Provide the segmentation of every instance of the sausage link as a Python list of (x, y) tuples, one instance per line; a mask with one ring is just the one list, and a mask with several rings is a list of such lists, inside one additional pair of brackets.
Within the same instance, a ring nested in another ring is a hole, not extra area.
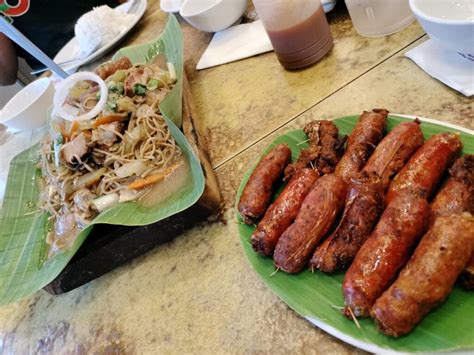
[(281, 235), (295, 219), (300, 209), (304, 199), (319, 176), (315, 170), (309, 168), (305, 168), (297, 171), (290, 180), (278, 197), (274, 203), (270, 206), (251, 237), (251, 242), (255, 251), (263, 255), (272, 256), (276, 244)]
[(318, 243), (328, 232), (334, 223), (337, 217), (342, 210), (344, 205), (344, 199), (347, 188), (345, 181), (340, 177), (334, 174), (328, 174), (318, 179), (306, 197), (294, 222), (285, 231), (280, 238), (276, 246), (274, 254), (274, 262), (276, 267), (288, 273), (295, 273), (301, 271), (308, 261), (311, 255)]
[(291, 151), (287, 145), (283, 144), (279, 144), (269, 151), (260, 161), (252, 173), (243, 191), (239, 202), (238, 209), (245, 223), (250, 224), (255, 223), (265, 212), (270, 202), (275, 185), (278, 181), (291, 158)]
[(108, 62), (98, 66), (95, 70), (95, 73), (104, 80), (115, 73), (117, 70), (124, 69), (128, 69), (132, 67), (133, 65), (128, 57), (123, 57), (114, 61)]
[(410, 157), (423, 143), (423, 135), (419, 125), (419, 121), (401, 123), (388, 133), (379, 144), (363, 169), (360, 177), (352, 179), (346, 199), (345, 209), (341, 220), (335, 232), (318, 247), (310, 263), (310, 269), (319, 269), (324, 272), (334, 272), (349, 266), (362, 245), (368, 238), (384, 207), (384, 191), (388, 186), (390, 178), (399, 171)]
[[(474, 155), (464, 155), (455, 162), (449, 171), (451, 175), (435, 197), (431, 205), (431, 225), (436, 219), (441, 216), (453, 214), (460, 214), (467, 212), (474, 215)], [(460, 282), (465, 288), (474, 290), (474, 253), (460, 277)]]
[(363, 173), (359, 178), (355, 178), (351, 180), (346, 198), (344, 212), (340, 222), (336, 229), (316, 250), (310, 262), (310, 269), (317, 269), (328, 273), (343, 269), (349, 266), (362, 245), (367, 239), (384, 209), (384, 186), (380, 178), (374, 174), (367, 174)]
[(385, 186), (388, 187), (390, 179), (399, 172), (411, 156), (422, 146), (424, 141), (423, 134), (420, 128), (420, 122), (416, 120), (413, 122), (405, 122), (398, 125), (387, 134), (377, 147), (365, 166), (362, 171), (368, 172), (372, 172), (378, 175), (382, 180)]
[(374, 302), (388, 287), (409, 258), (411, 250), (424, 232), (428, 223), (429, 211), (429, 205), (426, 199), (410, 193), (398, 196), (389, 204), (383, 213), (372, 234), (360, 249), (345, 276), (342, 287), (346, 307), (343, 314), (350, 316), (349, 307), (355, 316), (367, 317)]
[(452, 289), (455, 282), (465, 265), (474, 250), (474, 218), (467, 216), (452, 215), (439, 217), (431, 229), (422, 239), (410, 260), (397, 279), (391, 286), (376, 302), (371, 310), (371, 314), (378, 324), (381, 331), (388, 335), (396, 337), (409, 333), (423, 318), (427, 313), (442, 302), (448, 295)]
[(347, 182), (359, 172), (364, 166), (377, 145), (383, 137), (387, 123), (387, 119), (388, 111), (384, 109), (374, 109), (370, 112), (364, 111), (355, 127), (352, 131), (348, 139), (346, 151), (336, 167), (335, 173), (343, 178)]
[(312, 121), (305, 125), (304, 130), (309, 140), (309, 147), (301, 150), (297, 160), (294, 164), (289, 164), (285, 170), (285, 180), (289, 180), (293, 174), (299, 170), (311, 166), (318, 172), (320, 176), (333, 172), (336, 166), (344, 152), (344, 147), (347, 136), (339, 137), (339, 131), (337, 127), (332, 121), (324, 120)]
[(435, 197), (431, 205), (431, 224), (438, 216), (453, 214), (460, 214), (464, 212), (468, 212), (474, 215), (474, 155), (466, 155), (456, 160), (449, 172), (450, 172), (450, 176)]
[(442, 133), (433, 136), (412, 156), (408, 162), (396, 176), (391, 183), (387, 192), (386, 201), (388, 205), (402, 190), (409, 190), (422, 196), (429, 199), (440, 181), (445, 170), (451, 165), (462, 149), (462, 144), (458, 135), (450, 133)]

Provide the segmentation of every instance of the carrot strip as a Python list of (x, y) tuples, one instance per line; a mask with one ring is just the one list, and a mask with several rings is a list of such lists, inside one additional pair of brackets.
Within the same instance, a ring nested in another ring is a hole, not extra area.
[(161, 174), (157, 174), (155, 175), (151, 175), (139, 180), (137, 180), (133, 182), (127, 186), (127, 189), (141, 189), (164, 179), (166, 175)]
[(111, 123), (117, 121), (122, 121), (126, 119), (127, 117), (127, 115), (116, 115), (112, 114), (112, 115), (98, 117), (94, 122), (92, 125), (93, 128), (96, 128), (101, 125)]
[(137, 180), (133, 182), (127, 186), (127, 189), (132, 189), (134, 190), (141, 189), (148, 186), (156, 183), (164, 179), (165, 178), (174, 171), (177, 167), (181, 165), (181, 163), (177, 163), (165, 169), (164, 172), (153, 175), (148, 176), (144, 178)]

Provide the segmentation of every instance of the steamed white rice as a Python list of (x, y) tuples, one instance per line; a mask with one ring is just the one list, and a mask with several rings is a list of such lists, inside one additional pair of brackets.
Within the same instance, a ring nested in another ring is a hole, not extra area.
[(78, 41), (84, 56), (87, 56), (94, 52), (95, 50), (112, 41), (129, 27), (135, 20), (137, 15), (125, 13), (119, 10), (115, 11), (107, 5), (96, 7), (91, 11), (81, 16), (75, 26), (75, 35)]

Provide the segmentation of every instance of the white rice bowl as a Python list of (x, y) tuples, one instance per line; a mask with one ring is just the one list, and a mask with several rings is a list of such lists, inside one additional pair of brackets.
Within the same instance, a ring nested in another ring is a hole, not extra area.
[(95, 7), (92, 11), (88, 12), (80, 17), (75, 26), (75, 35), (78, 41), (82, 51), (85, 56), (92, 54), (95, 50), (112, 41), (129, 27), (136, 18), (136, 15), (126, 13), (118, 10), (116, 11), (104, 4), (103, 6)]

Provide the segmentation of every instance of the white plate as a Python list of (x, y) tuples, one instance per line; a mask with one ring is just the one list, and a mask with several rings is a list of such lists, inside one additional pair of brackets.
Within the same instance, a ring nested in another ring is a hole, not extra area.
[[(71, 63), (62, 67), (69, 74), (74, 72), (81, 66), (95, 60), (100, 57), (113, 47), (118, 42), (136, 25), (145, 12), (147, 7), (147, 0), (135, 0), (138, 2), (136, 7), (132, 13), (136, 15), (136, 19), (132, 22), (128, 28), (110, 42), (98, 49), (87, 57)], [(54, 58), (55, 63), (60, 63), (72, 60), (76, 58), (80, 58), (81, 53), (81, 49), (76, 37), (74, 37), (62, 48)], [(133, 2), (134, 1), (129, 1), (114, 8), (115, 11), (128, 12)]]
[(175, 13), (179, 12), (184, 0), (160, 0), (160, 7), (163, 12), (171, 13)]

